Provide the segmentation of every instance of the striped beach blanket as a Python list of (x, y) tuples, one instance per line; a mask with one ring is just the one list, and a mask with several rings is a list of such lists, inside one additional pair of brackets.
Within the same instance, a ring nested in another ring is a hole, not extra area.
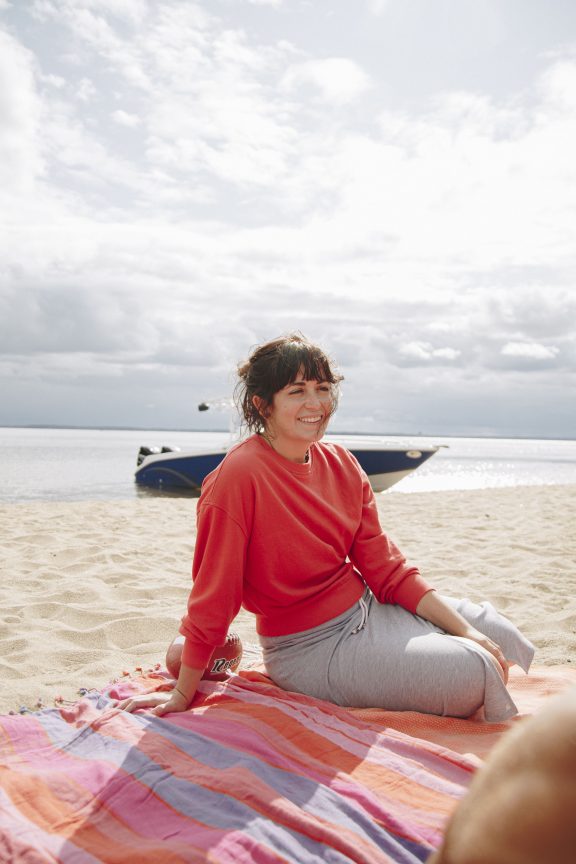
[(195, 862), (280, 864), (284, 862), (314, 862), (380, 864), (387, 862), (423, 862), (440, 842), (442, 826), (466, 788), (475, 766), (473, 758), (378, 724), (318, 700), (281, 691), (256, 672), (244, 672), (223, 683), (201, 682), (201, 698), (194, 710), (157, 719), (143, 711), (130, 715), (111, 707), (111, 699), (168, 686), (166, 676), (154, 672), (114, 685), (101, 693), (89, 693), (75, 705), (0, 718), (0, 862), (62, 862), (66, 864), (137, 864), (181, 864)]
[[(231, 677), (224, 683), (200, 682), (200, 698), (192, 711), (156, 718), (144, 712), (129, 715), (114, 708), (111, 699), (171, 687), (166, 674), (152, 672), (118, 682), (101, 693), (93, 692), (71, 706), (0, 718), (0, 863), (5, 864), (99, 864), (187, 864), (191, 862), (278, 864), (285, 862), (361, 862), (365, 864), (424, 861), (440, 842), (443, 825), (465, 791), (474, 769), (509, 724), (487, 724), (478, 719), (460, 720), (413, 713), (363, 709), (342, 710), (328, 703), (280, 690), (254, 669)], [(576, 671), (567, 666), (537, 668), (527, 677), (512, 669), (509, 687), (522, 713), (533, 713), (551, 696), (576, 684)]]

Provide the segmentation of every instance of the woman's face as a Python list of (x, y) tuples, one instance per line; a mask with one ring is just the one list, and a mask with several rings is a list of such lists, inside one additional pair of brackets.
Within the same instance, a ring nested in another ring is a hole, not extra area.
[(299, 373), (295, 381), (274, 394), (273, 400), (266, 417), (266, 431), (273, 439), (277, 449), (284, 445), (289, 448), (306, 450), (309, 444), (320, 439), (324, 434), (333, 409), (333, 387), (328, 381), (307, 380)]

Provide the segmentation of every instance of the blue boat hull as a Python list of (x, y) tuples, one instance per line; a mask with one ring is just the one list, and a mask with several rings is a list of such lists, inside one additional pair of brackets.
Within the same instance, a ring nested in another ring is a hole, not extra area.
[[(216, 468), (226, 454), (225, 450), (212, 452), (190, 453), (176, 451), (150, 454), (145, 457), (137, 469), (135, 475), (136, 484), (146, 487), (161, 490), (198, 492), (206, 475)], [(416, 448), (386, 447), (381, 448), (356, 446), (347, 442), (345, 446), (353, 453), (367, 474), (375, 491), (382, 491), (398, 482), (425, 462), (437, 451), (437, 447)]]

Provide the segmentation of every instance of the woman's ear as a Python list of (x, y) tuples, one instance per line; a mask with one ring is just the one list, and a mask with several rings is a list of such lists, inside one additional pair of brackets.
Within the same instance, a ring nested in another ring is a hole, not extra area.
[(269, 406), (267, 406), (265, 401), (261, 396), (254, 395), (252, 398), (252, 402), (254, 406), (262, 418), (266, 419), (269, 415)]

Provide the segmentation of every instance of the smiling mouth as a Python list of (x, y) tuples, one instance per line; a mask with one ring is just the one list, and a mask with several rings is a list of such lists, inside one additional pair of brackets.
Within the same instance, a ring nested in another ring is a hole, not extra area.
[(321, 421), (323, 420), (323, 415), (315, 415), (317, 416), (309, 417), (303, 417), (299, 418), (300, 422), (306, 423), (311, 425), (316, 424)]

